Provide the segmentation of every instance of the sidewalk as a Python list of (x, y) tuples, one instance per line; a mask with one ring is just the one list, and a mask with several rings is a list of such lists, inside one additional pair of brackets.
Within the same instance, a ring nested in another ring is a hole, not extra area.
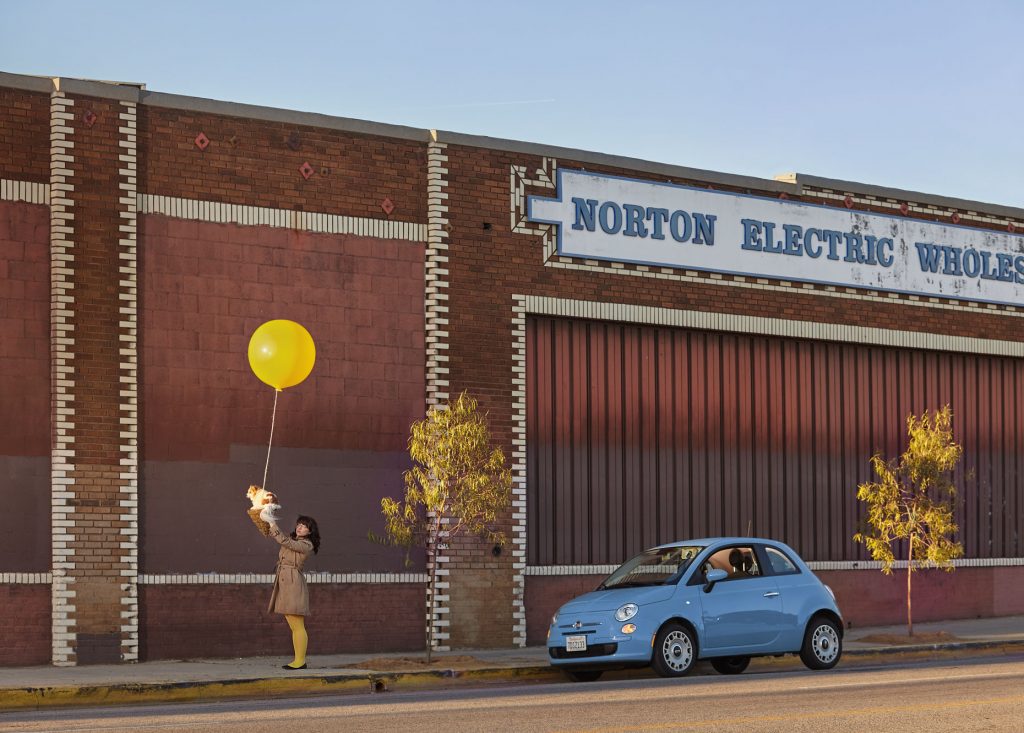
[[(279, 666), (288, 660), (281, 657), (144, 662), (140, 664), (51, 667), (0, 668), (0, 711), (77, 705), (209, 700), (227, 698), (347, 693), (364, 694), (394, 690), (409, 690), (465, 683), (509, 682), (514, 680), (551, 681), (565, 679), (559, 671), (550, 667), (545, 647), (530, 647), (522, 649), (464, 650), (434, 655), (441, 662), (426, 670), (423, 653), (314, 655), (309, 658), (310, 669), (290, 673)], [(986, 651), (1024, 651), (1024, 616), (959, 620), (915, 624), (915, 635), (923, 641), (912, 645), (888, 643), (886, 635), (905, 636), (906, 626), (875, 627), (846, 630), (843, 661), (850, 663), (919, 654), (937, 654), (954, 658)], [(800, 666), (799, 660), (789, 656), (781, 660), (770, 658), (752, 663), (751, 671)], [(928, 638), (941, 631), (953, 638)]]

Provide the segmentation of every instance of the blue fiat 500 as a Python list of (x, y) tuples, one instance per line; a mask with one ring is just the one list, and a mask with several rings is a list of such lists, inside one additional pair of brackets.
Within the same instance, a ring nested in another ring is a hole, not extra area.
[(606, 668), (650, 665), (660, 676), (673, 677), (687, 674), (698, 659), (708, 659), (720, 674), (738, 674), (745, 670), (752, 656), (798, 654), (809, 669), (826, 670), (838, 664), (842, 648), (843, 622), (832, 591), (820, 581), (792, 549), (779, 541), (753, 538), (715, 538), (679, 542), (648, 549), (620, 566), (594, 590), (563, 605), (552, 619), (547, 643), (551, 664), (562, 668), (576, 681), (596, 680)]

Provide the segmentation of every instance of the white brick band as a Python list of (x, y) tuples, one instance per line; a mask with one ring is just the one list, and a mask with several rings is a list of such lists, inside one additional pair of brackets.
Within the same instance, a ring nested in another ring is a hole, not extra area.
[[(249, 573), (178, 573), (174, 574), (139, 574), (138, 583), (145, 585), (189, 585), (272, 584), (275, 576), (271, 574)], [(327, 585), (338, 584), (421, 584), (429, 582), (427, 573), (342, 573), (308, 572), (304, 573), (307, 583)]]
[[(740, 333), (837, 342), (1015, 357), (1024, 356), (1024, 342), (974, 338), (806, 321), (800, 321), (728, 314), (533, 296), (525, 296), (526, 312), (535, 314)], [(513, 350), (518, 347), (514, 339)]]
[(215, 223), (231, 223), (246, 226), (266, 226), (329, 234), (347, 234), (385, 239), (392, 239), (419, 242), (427, 242), (427, 225), (406, 222), (345, 216), (325, 213), (295, 211), (287, 209), (250, 206), (138, 193), (138, 212), (145, 214), (159, 214), (177, 218)]
[(25, 584), (37, 584), (48, 585), (53, 582), (53, 575), (50, 573), (33, 573), (5, 572), (0, 574), (0, 584), (6, 585)]
[[(806, 563), (812, 570), (819, 571), (842, 570), (879, 570), (882, 566), (882, 562), (872, 561), (811, 561)], [(1024, 566), (1024, 558), (964, 558), (952, 561), (952, 566), (957, 568), (978, 567), (1003, 567)], [(892, 567), (898, 569), (907, 569), (907, 560), (895, 561)], [(916, 564), (916, 568), (925, 566)]]
[[(525, 568), (524, 575), (529, 576), (606, 576), (612, 573), (619, 565), (577, 565), (531, 566)], [(808, 561), (807, 566), (814, 571), (863, 570), (879, 570), (883, 563), (872, 561)], [(952, 565), (956, 568), (983, 567), (1011, 567), (1024, 566), (1024, 558), (972, 558), (953, 560)], [(897, 569), (907, 569), (907, 560), (894, 562), (893, 567)]]
[(0, 201), (22, 202), (46, 205), (50, 204), (50, 189), (48, 184), (17, 180), (0, 179)]

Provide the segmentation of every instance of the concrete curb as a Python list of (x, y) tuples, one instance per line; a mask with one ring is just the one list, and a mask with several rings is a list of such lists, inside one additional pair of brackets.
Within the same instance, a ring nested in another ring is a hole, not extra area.
[[(125, 683), (97, 685), (9, 688), (0, 689), (0, 711), (39, 710), (57, 707), (211, 701), (227, 699), (369, 693), (439, 688), (459, 683), (558, 680), (564, 679), (561, 671), (548, 665), (492, 667), (466, 670), (435, 670), (391, 673), (319, 674), (306, 676), (162, 683)], [(897, 657), (916, 654), (937, 654), (952, 656), (957, 654), (1000, 649), (1012, 652), (1024, 650), (1024, 639), (911, 645), (896, 647), (876, 647), (843, 650), (844, 657)]]

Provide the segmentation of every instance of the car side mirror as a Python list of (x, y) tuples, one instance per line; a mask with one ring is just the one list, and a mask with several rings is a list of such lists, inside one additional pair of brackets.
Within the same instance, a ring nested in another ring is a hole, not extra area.
[(717, 582), (724, 580), (728, 577), (728, 573), (726, 571), (719, 569), (712, 569), (707, 572), (706, 577), (706, 582), (703, 589), (705, 593), (709, 593)]

